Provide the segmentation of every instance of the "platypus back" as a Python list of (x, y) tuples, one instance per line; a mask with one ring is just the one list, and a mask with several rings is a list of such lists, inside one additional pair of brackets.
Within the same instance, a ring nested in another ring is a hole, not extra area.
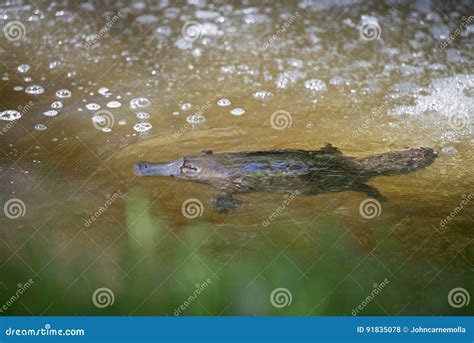
[(395, 175), (408, 173), (427, 166), (433, 163), (438, 154), (435, 151), (429, 148), (425, 148), (414, 148), (402, 151), (389, 152), (375, 155), (362, 159), (356, 161), (361, 171), (362, 172), (368, 175)]

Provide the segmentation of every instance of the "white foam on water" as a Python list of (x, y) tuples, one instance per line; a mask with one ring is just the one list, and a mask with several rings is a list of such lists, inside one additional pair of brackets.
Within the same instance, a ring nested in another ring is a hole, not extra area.
[(195, 114), (188, 116), (186, 119), (187, 122), (191, 124), (197, 124), (201, 123), (205, 121), (205, 117), (199, 114)]
[(55, 93), (58, 98), (67, 98), (71, 97), (71, 92), (69, 90), (65, 89), (60, 89), (62, 90), (59, 90)]
[(26, 64), (22, 64), (17, 67), (19, 68), (17, 68), (20, 73), (25, 73), (29, 71), (31, 67), (30, 65)]
[(235, 108), (231, 110), (230, 113), (235, 116), (240, 116), (244, 114), (245, 112), (246, 111), (242, 108)]
[(43, 111), (43, 115), (50, 117), (56, 116), (60, 113), (56, 110), (49, 110), (44, 112)]
[(25, 90), (26, 93), (34, 95), (39, 95), (43, 93), (44, 93), (45, 89), (40, 85), (33, 85), (26, 87)]
[(323, 92), (327, 90), (327, 86), (325, 82), (319, 79), (311, 79), (304, 82), (304, 84), (305, 88), (315, 92)]
[(135, 98), (130, 101), (130, 105), (131, 109), (134, 109), (148, 107), (150, 104), (150, 100), (144, 97), (137, 97), (139, 98)]
[(267, 100), (273, 97), (273, 93), (266, 91), (258, 91), (253, 94), (253, 96), (254, 98), (260, 100)]
[(63, 107), (63, 103), (60, 101), (56, 101), (52, 103), (50, 107), (54, 109), (58, 109)]
[(2, 112), (0, 112), (0, 120), (9, 121), (14, 121), (19, 119), (23, 116), (22, 115), (19, 111), (13, 110), (6, 110)]
[(43, 131), (47, 130), (47, 126), (43, 124), (36, 124), (35, 126), (35, 130), (39, 131)]
[(106, 106), (110, 108), (117, 108), (121, 107), (122, 104), (120, 102), (116, 101), (111, 101), (107, 103)]
[(217, 105), (223, 107), (229, 106), (231, 105), (231, 101), (230, 100), (226, 98), (222, 98), (217, 101)]
[(134, 125), (133, 129), (138, 132), (144, 132), (149, 131), (152, 127), (153, 126), (149, 123), (138, 123)]
[(86, 108), (87, 109), (92, 111), (96, 111), (100, 109), (102, 107), (99, 104), (95, 103), (90, 103), (85, 106)]

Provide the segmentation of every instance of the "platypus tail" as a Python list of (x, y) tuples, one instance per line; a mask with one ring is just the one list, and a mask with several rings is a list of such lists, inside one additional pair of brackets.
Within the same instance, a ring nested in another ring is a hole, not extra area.
[(438, 154), (433, 149), (421, 147), (422, 148), (414, 148), (402, 151), (384, 153), (372, 156), (367, 158), (356, 160), (362, 172), (372, 175), (393, 175), (409, 173), (432, 164)]

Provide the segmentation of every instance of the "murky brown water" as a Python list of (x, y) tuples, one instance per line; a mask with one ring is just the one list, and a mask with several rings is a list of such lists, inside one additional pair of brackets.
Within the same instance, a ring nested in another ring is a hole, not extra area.
[[(17, 284), (33, 277), (37, 296), (12, 307), (10, 314), (97, 314), (89, 298), (93, 290), (104, 285), (116, 290), (116, 314), (172, 314), (175, 304), (164, 306), (161, 298), (174, 298), (178, 304), (187, 298), (172, 292), (176, 278), (184, 289), (203, 280), (189, 277), (189, 285), (179, 278), (178, 266), (165, 265), (167, 254), (183, 247), (183, 237), (199, 233), (197, 251), (205, 255), (208, 275), (220, 280), (221, 273), (232, 273), (241, 261), (259, 266), (228, 284), (215, 282), (212, 314), (279, 314), (266, 301), (272, 289), (285, 285), (269, 282), (282, 271), (299, 286), (328, 281), (313, 297), (293, 291), (294, 308), (288, 307), (286, 314), (349, 314), (371, 291), (372, 284), (389, 278), (392, 295), (360, 314), (463, 314), (466, 309), (448, 306), (448, 291), (460, 286), (472, 294), (473, 252), (473, 99), (474, 91), (472, 26), (468, 26), (448, 44), (442, 44), (473, 12), (468, 3), (417, 2), (413, 3), (291, 2), (280, 4), (249, 2), (221, 4), (192, 1), (185, 3), (112, 2), (109, 6), (68, 2), (45, 5), (11, 2), (0, 8), (0, 25), (19, 20), (21, 38), (1, 36), (0, 110), (18, 110), (23, 116), (17, 121), (2, 121), (0, 169), (2, 206), (12, 198), (23, 202), (23, 216), (13, 219), (2, 211), (1, 223), (3, 284), (7, 294), (13, 293)], [(286, 200), (283, 194), (254, 194), (237, 196), (245, 205), (226, 216), (213, 212), (211, 201), (216, 192), (207, 186), (161, 178), (137, 178), (131, 169), (136, 160), (166, 161), (207, 150), (218, 152), (290, 148), (311, 150), (320, 148), (328, 141), (347, 155), (358, 157), (410, 147), (428, 146), (438, 151), (440, 156), (432, 166), (409, 175), (376, 178), (369, 182), (390, 200), (381, 204), (375, 218), (364, 218), (358, 208), (367, 195), (349, 192), (295, 198), (262, 234), (262, 223)], [(160, 279), (142, 281), (131, 303), (120, 303), (120, 295), (131, 291), (121, 284), (144, 259)], [(198, 199), (202, 216), (191, 220), (182, 214), (182, 204), (189, 199)], [(83, 305), (67, 309), (59, 306), (58, 293)], [(131, 109), (131, 99), (148, 98), (150, 105)], [(43, 94), (31, 95), (23, 89), (36, 84), (45, 88)], [(133, 130), (137, 123), (149, 123), (153, 127), (144, 133)], [(317, 270), (321, 263), (334, 269), (335, 278)], [(250, 305), (255, 294), (264, 298), (265, 306)], [(107, 209), (92, 222), (87, 222), (108, 200)], [(191, 124), (186, 119), (197, 112), (203, 122)], [(56, 91), (69, 89), (71, 97), (59, 98)], [(352, 259), (342, 251), (356, 251), (360, 259)], [(55, 117), (42, 114), (53, 109), (59, 111)], [(24, 73), (18, 67), (24, 63), (31, 67)], [(232, 115), (234, 109), (244, 109), (243, 115)], [(321, 303), (337, 304), (318, 310)], [(103, 121), (94, 123), (92, 117), (100, 115)], [(130, 243), (140, 247), (129, 252)], [(62, 101), (61, 109), (52, 103)]]

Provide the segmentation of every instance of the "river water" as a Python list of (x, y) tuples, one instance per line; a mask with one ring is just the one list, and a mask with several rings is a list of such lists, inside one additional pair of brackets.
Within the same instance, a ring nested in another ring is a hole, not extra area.
[[(357, 1), (213, 2), (193, 0), (182, 2), (109, 1), (102, 4), (57, 1), (46, 4), (9, 0), (0, 7), (0, 78), (0, 131), (1, 215), (0, 219), (2, 302), (11, 301), (5, 314), (38, 314), (256, 315), (460, 315), (469, 313), (468, 299), (473, 292), (474, 92), (472, 4), (437, 1)], [(329, 142), (348, 156), (361, 157), (413, 147), (431, 147), (440, 154), (432, 166), (408, 175), (374, 178), (369, 182), (389, 200), (379, 203), (357, 192), (332, 193), (309, 197), (260, 193), (237, 196), (244, 206), (227, 214), (216, 214), (211, 205), (216, 192), (208, 186), (165, 178), (137, 178), (132, 171), (137, 160), (167, 161), (206, 150), (217, 152), (280, 149), (317, 150)], [(28, 290), (12, 303), (10, 297), (30, 282)]]

